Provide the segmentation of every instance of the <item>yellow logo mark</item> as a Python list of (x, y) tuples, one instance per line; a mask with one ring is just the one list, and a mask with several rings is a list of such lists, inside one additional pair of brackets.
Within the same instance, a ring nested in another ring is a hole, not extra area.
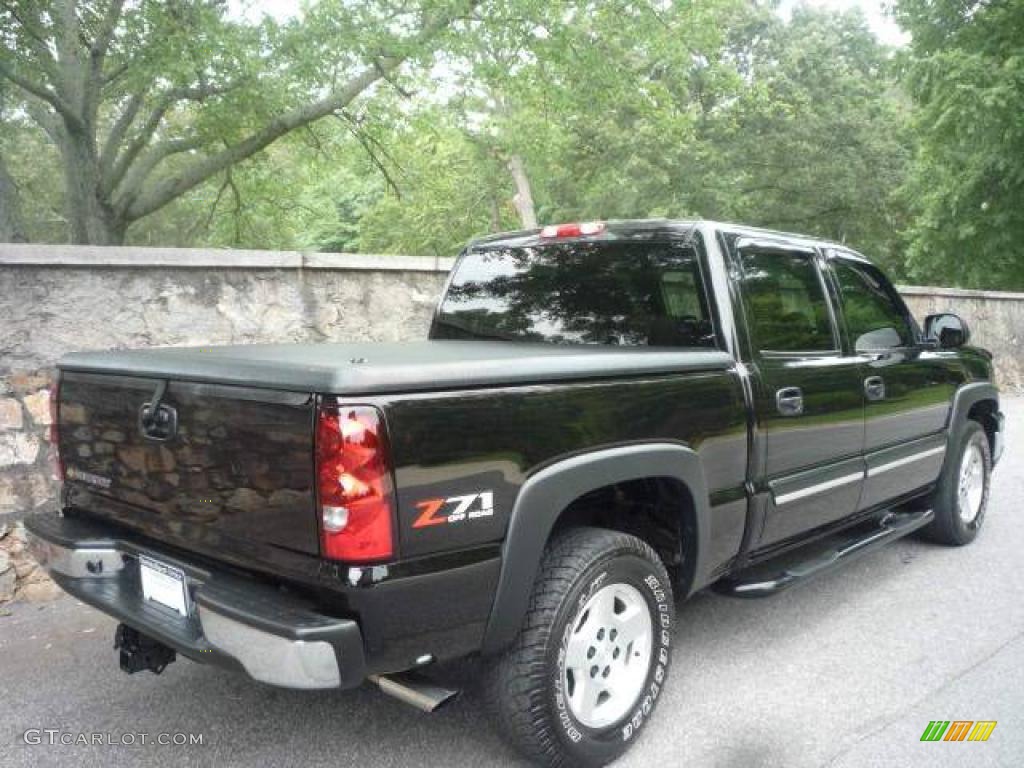
[(977, 721), (968, 738), (969, 741), (987, 741), (992, 732), (997, 724), (997, 721)]

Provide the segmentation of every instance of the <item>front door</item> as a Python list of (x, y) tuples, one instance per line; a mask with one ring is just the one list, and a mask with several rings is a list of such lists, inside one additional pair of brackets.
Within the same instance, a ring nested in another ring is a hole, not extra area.
[(917, 330), (902, 299), (881, 272), (869, 263), (839, 252), (830, 252), (828, 261), (841, 297), (842, 317), (852, 351), (860, 357), (865, 396), (865, 451), (867, 463), (867, 476), (859, 507), (863, 509), (875, 507), (926, 486), (937, 478), (943, 463), (946, 444), (945, 427), (957, 382), (956, 353), (926, 349), (919, 343)]
[(821, 258), (814, 249), (761, 240), (739, 241), (735, 246), (736, 270), (748, 332), (754, 378), (755, 401), (763, 464), (758, 475), (765, 478), (768, 500), (759, 547), (779, 543), (855, 513), (864, 475), (862, 454), (864, 402), (860, 358), (843, 353), (827, 282), (823, 276)]

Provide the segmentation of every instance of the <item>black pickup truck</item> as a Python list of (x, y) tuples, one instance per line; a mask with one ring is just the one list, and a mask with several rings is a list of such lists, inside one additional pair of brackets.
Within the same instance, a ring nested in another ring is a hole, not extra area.
[(550, 765), (602, 765), (623, 753), (646, 724), (667, 679), (677, 601), (710, 586), (736, 596), (765, 596), (917, 529), (949, 546), (970, 543), (984, 522), (990, 473), (1003, 447), (1003, 421), (989, 353), (968, 345), (968, 328), (955, 314), (929, 316), (921, 330), (883, 273), (845, 246), (798, 236), (715, 223), (656, 220), (560, 225), (471, 242), (458, 260), (432, 322), (429, 340), (409, 343), (325, 343), (155, 349), (69, 355), (60, 362), (54, 421), (63, 483), (59, 510), (28, 519), (34, 551), (63, 589), (121, 621), (116, 638), (123, 669), (160, 671), (179, 653), (196, 661), (233, 667), (264, 683), (295, 688), (353, 687), (366, 682), (428, 710), (452, 695), (427, 669), (439, 661), (480, 653), (496, 722), (525, 754)]

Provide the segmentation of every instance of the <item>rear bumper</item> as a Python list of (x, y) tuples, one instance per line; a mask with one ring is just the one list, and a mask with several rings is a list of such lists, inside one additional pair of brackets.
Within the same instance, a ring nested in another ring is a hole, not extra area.
[[(28, 517), (25, 522), (30, 538), (29, 548), (59, 586), (74, 596), (196, 661), (242, 669), (255, 680), (282, 687), (308, 689), (355, 687), (368, 674), (360, 626), (353, 620), (336, 618), (316, 612), (303, 597), (227, 572), (189, 563), (121, 537), (114, 537), (90, 521), (48, 513)], [(188, 616), (142, 598), (138, 559), (141, 554), (183, 570), (187, 584)]]

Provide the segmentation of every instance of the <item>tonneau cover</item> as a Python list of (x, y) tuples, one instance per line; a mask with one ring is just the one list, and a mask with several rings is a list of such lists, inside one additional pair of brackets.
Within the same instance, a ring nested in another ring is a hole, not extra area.
[(126, 375), (331, 394), (374, 394), (619, 377), (706, 370), (727, 370), (733, 362), (726, 352), (695, 348), (587, 346), (567, 346), (535, 343), (435, 340), (410, 342), (298, 343), (169, 348), (77, 353), (66, 355), (58, 364), (62, 370)]

